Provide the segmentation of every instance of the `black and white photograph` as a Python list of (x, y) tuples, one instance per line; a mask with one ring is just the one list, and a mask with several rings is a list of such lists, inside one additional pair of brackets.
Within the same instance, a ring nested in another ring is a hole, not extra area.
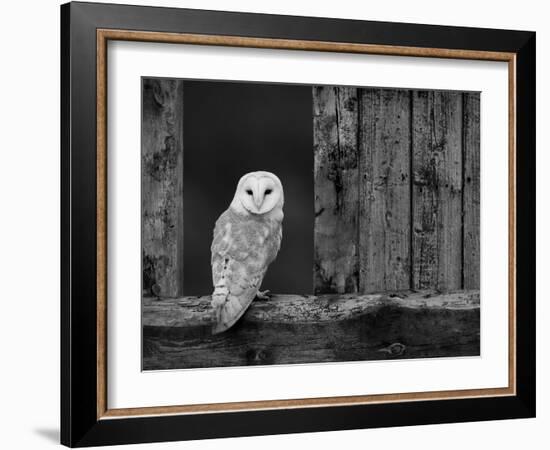
[(142, 371), (260, 365), (328, 363), (377, 360), (480, 356), (480, 92), (405, 89), (158, 78), (143, 76), (141, 82), (142, 115), (141, 130)]

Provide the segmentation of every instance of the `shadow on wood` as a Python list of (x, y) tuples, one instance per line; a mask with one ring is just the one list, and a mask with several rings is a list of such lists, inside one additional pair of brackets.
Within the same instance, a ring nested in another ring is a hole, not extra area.
[(143, 370), (305, 363), (456, 356), (479, 356), (480, 307), (478, 290), (443, 293), (428, 291), (412, 291), (364, 295), (350, 294), (313, 296), (275, 295), (268, 301), (255, 301), (240, 321), (227, 332), (215, 336), (211, 335), (212, 315), (209, 296), (174, 299), (143, 298)]

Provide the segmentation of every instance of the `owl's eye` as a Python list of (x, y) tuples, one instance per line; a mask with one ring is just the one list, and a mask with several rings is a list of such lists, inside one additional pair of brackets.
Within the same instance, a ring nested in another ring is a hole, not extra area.
[(248, 189), (247, 188), (246, 193), (249, 195), (253, 195), (253, 194), (252, 190)]
[(268, 195), (272, 193), (272, 189), (266, 189), (265, 191), (265, 195)]

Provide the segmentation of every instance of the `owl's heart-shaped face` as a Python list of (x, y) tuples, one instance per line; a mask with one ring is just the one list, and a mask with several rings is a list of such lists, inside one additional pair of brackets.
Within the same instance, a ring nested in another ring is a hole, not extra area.
[(245, 175), (240, 180), (235, 194), (234, 203), (238, 202), (242, 208), (248, 212), (254, 214), (265, 214), (269, 212), (277, 206), (282, 206), (283, 198), (283, 192), (282, 185), (278, 177), (271, 173), (261, 171), (259, 172), (252, 172)]

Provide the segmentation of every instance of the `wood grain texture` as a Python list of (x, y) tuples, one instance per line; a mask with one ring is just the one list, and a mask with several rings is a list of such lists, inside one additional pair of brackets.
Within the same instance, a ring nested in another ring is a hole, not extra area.
[(358, 291), (358, 166), (357, 138), (358, 126), (357, 89), (346, 87), (313, 87), (314, 162), (315, 204), (314, 246), (314, 292), (318, 294), (323, 293), (341, 293)]
[[(434, 290), (412, 291), (399, 291), (365, 294), (286, 295), (272, 295), (268, 301), (255, 300), (245, 314), (243, 320), (251, 322), (299, 324), (304, 323), (320, 323), (352, 319), (368, 313), (373, 314), (381, 308), (390, 306), (419, 309), (423, 308), (452, 310), (467, 309), (479, 306), (479, 290), (456, 291), (443, 293)], [(193, 327), (213, 324), (211, 295), (189, 296), (171, 299), (150, 297), (143, 297), (143, 326), (172, 327)]]
[(143, 290), (145, 295), (174, 297), (183, 295), (183, 81), (170, 79), (143, 79), (142, 96), (143, 105), (142, 110), (142, 254)]
[(316, 203), (314, 281), (315, 293), (374, 292), (383, 290), (436, 288), (443, 290), (479, 287), (479, 94), (455, 92), (356, 88), (316, 87), (313, 92), (314, 113), (315, 185)]
[(430, 290), (420, 292), (407, 291), (367, 295), (275, 296), (269, 301), (255, 301), (240, 321), (231, 329), (219, 335), (211, 335), (211, 315), (210, 296), (161, 300), (143, 298), (143, 366), (145, 370), (160, 369), (301, 363), (448, 356), (479, 355), (479, 290), (463, 291), (443, 294)]
[(412, 151), (413, 177), (413, 234), (412, 238), (413, 258), (413, 288), (418, 289), (431, 287), (443, 290), (458, 289), (462, 286), (462, 94), (454, 92), (414, 91), (412, 104), (413, 116)]
[(363, 89), (361, 100), (360, 186), (359, 234), (360, 256), (360, 292), (406, 289), (410, 287), (411, 270), (410, 257), (411, 198), (410, 185), (410, 90)]
[(463, 110), (463, 289), (478, 289), (480, 285), (480, 93), (464, 93)]

